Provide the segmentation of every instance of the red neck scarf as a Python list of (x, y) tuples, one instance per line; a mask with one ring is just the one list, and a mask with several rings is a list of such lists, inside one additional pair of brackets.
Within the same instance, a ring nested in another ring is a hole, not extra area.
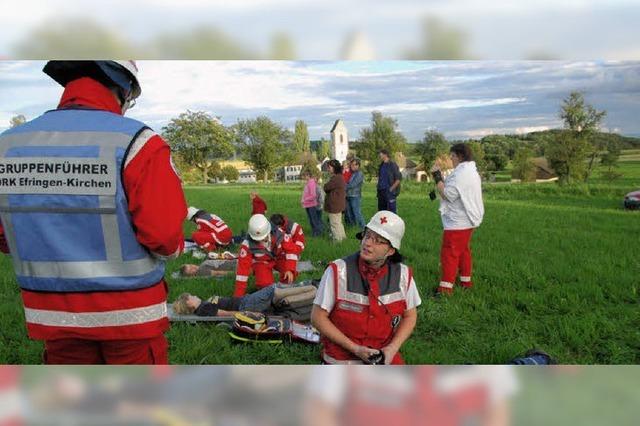
[(117, 114), (122, 115), (122, 110), (115, 96), (109, 89), (98, 82), (88, 77), (83, 77), (72, 81), (67, 84), (61, 98), (58, 108), (61, 109), (74, 105), (112, 112)]

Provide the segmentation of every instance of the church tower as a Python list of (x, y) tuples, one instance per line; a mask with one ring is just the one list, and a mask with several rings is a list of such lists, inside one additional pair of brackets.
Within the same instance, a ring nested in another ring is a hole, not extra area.
[(346, 160), (349, 148), (347, 129), (342, 119), (335, 120), (335, 122), (330, 132), (331, 134), (331, 157), (337, 160), (341, 163)]

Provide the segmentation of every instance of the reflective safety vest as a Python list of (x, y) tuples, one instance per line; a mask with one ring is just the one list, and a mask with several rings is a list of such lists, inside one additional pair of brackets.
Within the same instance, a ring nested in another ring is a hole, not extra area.
[(70, 338), (100, 340), (152, 338), (168, 329), (166, 301), (167, 289), (163, 279), (164, 265), (137, 242), (121, 180), (124, 163), (138, 135), (147, 128), (141, 123), (110, 112), (90, 109), (66, 109), (51, 111), (24, 125), (11, 129), (0, 136), (0, 212), (18, 281), (21, 288), (29, 337), (44, 340)]
[(0, 136), (0, 215), (5, 231), (19, 285), (26, 290), (52, 292), (82, 292), (142, 289), (158, 283), (164, 276), (164, 262), (155, 258), (136, 239), (122, 182), (123, 162), (136, 136), (146, 128), (143, 123), (106, 111), (83, 109), (65, 109), (50, 111), (24, 125), (8, 130)]
[[(382, 305), (382, 309), (375, 309), (379, 313), (374, 316), (374, 311), (370, 309), (369, 285), (361, 275), (358, 266), (358, 253), (342, 259), (337, 260), (331, 264), (335, 289), (335, 304), (329, 315), (329, 320), (344, 334), (357, 344), (376, 349), (380, 349), (389, 344), (401, 320), (407, 306), (406, 299), (412, 276), (410, 268), (400, 263), (389, 263), (387, 273), (378, 279), (380, 294), (376, 302)], [(362, 363), (357, 357), (323, 336), (322, 340), (323, 348), (323, 361), (330, 364), (339, 364)], [(392, 363), (402, 363), (402, 359), (398, 353)]]

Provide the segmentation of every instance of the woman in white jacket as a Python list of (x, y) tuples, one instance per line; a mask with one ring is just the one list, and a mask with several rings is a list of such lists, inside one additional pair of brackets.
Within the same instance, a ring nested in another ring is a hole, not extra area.
[(449, 153), (455, 170), (444, 180), (438, 164), (434, 165), (431, 170), (439, 194), (441, 199), (440, 210), (444, 231), (441, 252), (441, 279), (438, 289), (438, 293), (452, 294), (455, 281), (459, 271), (461, 286), (468, 288), (474, 286), (471, 278), (472, 266), (472, 259), (470, 245), (472, 233), (482, 222), (484, 211), (482, 196), (481, 182), (471, 150), (467, 144), (461, 143), (452, 146)]

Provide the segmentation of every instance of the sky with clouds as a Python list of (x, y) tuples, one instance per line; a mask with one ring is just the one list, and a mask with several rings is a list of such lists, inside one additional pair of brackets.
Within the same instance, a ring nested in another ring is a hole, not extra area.
[[(333, 122), (340, 117), (345, 121), (351, 139), (357, 138), (361, 129), (369, 125), (372, 111), (379, 111), (396, 119), (400, 129), (410, 141), (420, 140), (426, 130), (436, 129), (450, 139), (478, 138), (489, 134), (518, 133), (562, 127), (558, 112), (562, 100), (573, 90), (583, 91), (587, 102), (608, 112), (603, 124), (604, 129), (627, 135), (640, 135), (640, 62), (476, 61), (387, 61), (365, 62), (203, 61), (143, 61), (139, 63), (142, 95), (137, 104), (127, 115), (145, 122), (158, 131), (172, 118), (188, 109), (207, 112), (220, 118), (223, 124), (230, 125), (241, 119), (264, 115), (292, 130), (297, 119), (306, 121), (312, 139), (328, 138)], [(6, 129), (12, 116), (22, 113), (29, 119), (56, 105), (62, 89), (41, 72), (43, 61), (1, 61), (0, 66), (0, 130)]]

